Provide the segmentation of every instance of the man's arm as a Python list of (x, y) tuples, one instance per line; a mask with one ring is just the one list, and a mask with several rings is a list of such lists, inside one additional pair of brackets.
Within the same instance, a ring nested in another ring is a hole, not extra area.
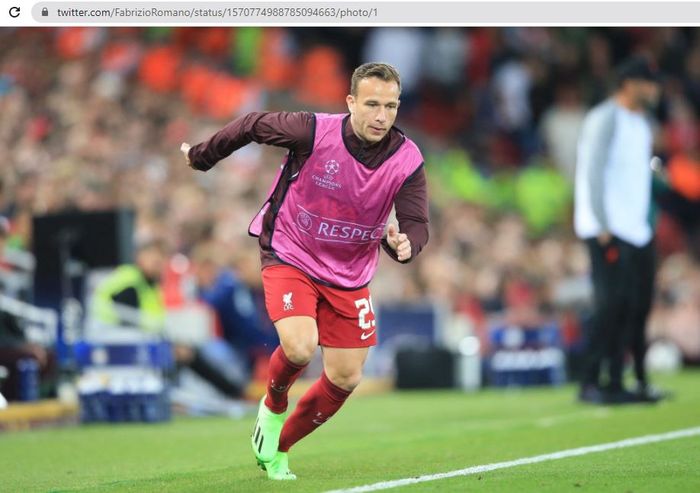
[(605, 191), (605, 169), (607, 168), (612, 140), (614, 131), (615, 115), (614, 107), (611, 106), (595, 118), (589, 121), (582, 145), (588, 148), (587, 154), (589, 161), (586, 165), (586, 186), (589, 188), (592, 212), (601, 229), (599, 241), (606, 244), (609, 240), (609, 227), (604, 203)]
[(232, 121), (206, 141), (190, 147), (185, 142), (181, 148), (192, 168), (203, 171), (211, 169), (217, 162), (226, 157), (238, 149), (252, 142), (283, 147), (294, 151), (298, 154), (310, 153), (313, 143), (313, 133), (314, 119), (313, 114), (306, 112), (253, 112), (240, 117)]
[[(382, 242), (383, 248), (393, 259), (402, 263), (407, 263), (417, 256), (427, 243), (429, 238), (429, 229), (427, 185), (424, 169), (422, 165), (413, 175), (406, 180), (396, 197), (395, 202), (396, 216), (399, 223), (400, 234), (393, 236), (389, 234)], [(399, 238), (402, 234), (406, 235), (409, 242), (409, 253), (407, 257), (400, 260), (396, 250), (401, 251)]]

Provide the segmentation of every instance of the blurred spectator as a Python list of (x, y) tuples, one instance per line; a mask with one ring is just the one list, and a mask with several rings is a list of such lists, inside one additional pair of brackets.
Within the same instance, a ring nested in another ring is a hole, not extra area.
[[(253, 368), (256, 356), (263, 354), (269, 354), (276, 344), (262, 328), (262, 321), (253, 291), (240, 276), (231, 269), (226, 267), (222, 258), (225, 250), (219, 245), (209, 244), (199, 244), (192, 253), (192, 267), (198, 290), (199, 298), (212, 308), (216, 314), (222, 338), (227, 342), (236, 358), (250, 372)], [(253, 259), (256, 265), (258, 259)], [(250, 262), (249, 256), (245, 261)]]
[(17, 400), (21, 398), (20, 383), (20, 371), (17, 364), (22, 360), (29, 359), (35, 361), (38, 366), (38, 375), (40, 384), (39, 397), (49, 397), (54, 393), (57, 368), (55, 358), (51, 351), (43, 346), (29, 341), (25, 335), (22, 319), (0, 308), (0, 365), (8, 369), (8, 378), (1, 383), (0, 392), (9, 401)]
[(101, 322), (105, 324), (137, 327), (145, 332), (154, 333), (159, 333), (163, 328), (165, 320), (165, 309), (159, 287), (160, 277), (165, 268), (166, 254), (165, 246), (160, 242), (153, 240), (137, 246), (136, 263), (132, 265), (122, 265), (100, 282), (96, 288), (93, 299), (93, 314)]
[(516, 132), (528, 128), (532, 115), (529, 103), (529, 93), (532, 82), (532, 76), (526, 60), (519, 56), (513, 56), (501, 65), (494, 74), (493, 83), (497, 120), (498, 127), (507, 132)]
[(508, 139), (517, 147), (513, 155), (515, 161), (509, 164), (518, 164), (527, 162), (530, 156), (536, 152), (538, 144), (536, 134), (533, 129), (533, 111), (531, 104), (530, 95), (534, 85), (537, 63), (533, 58), (526, 58), (519, 54), (513, 54), (496, 69), (492, 80), (496, 128), (503, 132)]
[(529, 231), (540, 236), (554, 225), (563, 225), (567, 223), (570, 215), (570, 207), (572, 195), (572, 187), (557, 169), (551, 166), (544, 160), (538, 160), (520, 172), (516, 180), (513, 192), (516, 204), (527, 224)]
[[(424, 56), (425, 61), (424, 76), (428, 81), (433, 81), (452, 95), (462, 89), (466, 79), (466, 68), (469, 62), (470, 48), (469, 38), (465, 37), (462, 29), (451, 27), (441, 27), (430, 31), (427, 35)], [(444, 63), (449, 59), (451, 63)]]
[[(107, 326), (134, 327), (152, 334), (161, 334), (164, 328), (166, 312), (159, 284), (161, 275), (165, 270), (166, 252), (164, 244), (157, 240), (152, 240), (137, 246), (135, 265), (122, 265), (98, 284), (93, 297), (93, 316), (102, 324)], [(239, 381), (235, 381), (227, 374), (220, 371), (211, 363), (199, 348), (175, 342), (173, 346), (174, 358), (177, 364), (189, 368), (229, 398), (240, 398), (244, 391)]]
[(700, 270), (697, 265), (687, 254), (680, 253), (670, 256), (660, 269), (658, 275), (658, 294), (656, 302), (657, 306), (650, 320), (650, 340), (663, 339), (671, 341), (678, 346), (686, 363), (700, 365)]
[(413, 27), (377, 27), (369, 31), (364, 47), (363, 62), (378, 61), (388, 63), (396, 67), (401, 75), (401, 101), (410, 106), (413, 102), (421, 80), (423, 56), (433, 56), (425, 51), (425, 38), (424, 33), (421, 29)]
[[(55, 357), (50, 350), (38, 344), (29, 341), (25, 335), (24, 322), (19, 316), (4, 309), (4, 299), (0, 306), (0, 366), (5, 367), (8, 373), (7, 378), (0, 381), (0, 394), (10, 401), (22, 398), (19, 363), (28, 359), (34, 361), (38, 366), (40, 389), (39, 397), (46, 397), (50, 396), (55, 386), (56, 372), (57, 368)], [(4, 298), (8, 296), (5, 290), (2, 268), (2, 256), (6, 246), (6, 241), (9, 235), (9, 223), (4, 217), (0, 216), (0, 297)]]
[(689, 102), (684, 98), (679, 85), (670, 83), (666, 85), (673, 94), (669, 99), (669, 120), (664, 133), (669, 158), (666, 170), (668, 184), (665, 190), (659, 194), (658, 201), (662, 209), (669, 212), (687, 234), (687, 246), (696, 259), (700, 261), (700, 147), (697, 142), (700, 132), (696, 117)]
[(555, 98), (553, 103), (545, 112), (542, 118), (540, 129), (547, 150), (557, 168), (570, 183), (574, 183), (574, 172), (576, 160), (576, 151), (578, 139), (585, 114), (585, 109), (580, 99), (576, 86), (572, 83), (565, 82), (558, 85), (555, 91)]
[(298, 85), (296, 95), (300, 102), (308, 104), (319, 104), (325, 107), (332, 107), (338, 104), (338, 101), (342, 101), (348, 90), (347, 83), (343, 68), (343, 61), (340, 53), (337, 49), (327, 46), (318, 46), (310, 49), (303, 56), (300, 62)]

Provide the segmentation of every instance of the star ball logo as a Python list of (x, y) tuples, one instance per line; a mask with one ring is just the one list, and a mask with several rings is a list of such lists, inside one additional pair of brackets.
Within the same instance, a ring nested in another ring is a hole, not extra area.
[(340, 165), (337, 161), (333, 160), (329, 160), (325, 165), (325, 169), (326, 173), (330, 175), (334, 175), (338, 173), (340, 169)]
[(303, 230), (308, 231), (311, 229), (312, 225), (312, 220), (310, 216), (310, 215), (305, 212), (300, 212), (297, 216), (297, 222), (298, 224)]
[(319, 187), (332, 191), (336, 191), (342, 188), (342, 184), (335, 181), (336, 176), (340, 170), (340, 164), (338, 161), (331, 159), (324, 164), (320, 163), (318, 167), (323, 169), (324, 172), (322, 177), (315, 173), (311, 177), (314, 183)]

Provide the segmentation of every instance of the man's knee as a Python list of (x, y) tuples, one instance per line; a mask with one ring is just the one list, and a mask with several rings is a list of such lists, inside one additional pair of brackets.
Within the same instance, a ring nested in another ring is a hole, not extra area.
[(304, 365), (308, 363), (312, 358), (318, 345), (318, 332), (315, 321), (309, 317), (291, 317), (279, 321), (275, 324), (279, 335), (281, 345), (288, 360), (295, 364)]
[(362, 372), (361, 368), (357, 369), (347, 369), (335, 370), (331, 368), (326, 369), (326, 374), (329, 380), (336, 386), (348, 391), (352, 391), (360, 384), (362, 377)]
[(282, 346), (286, 357), (293, 363), (299, 365), (306, 365), (312, 358), (316, 349), (317, 345), (316, 341), (303, 338), (295, 338), (290, 340), (282, 341)]

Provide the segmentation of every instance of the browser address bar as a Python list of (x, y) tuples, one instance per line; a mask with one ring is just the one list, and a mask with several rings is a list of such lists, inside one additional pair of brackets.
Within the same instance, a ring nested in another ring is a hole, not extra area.
[(212, 2), (42, 2), (34, 4), (31, 14), (36, 22), (50, 24), (121, 24), (168, 25), (191, 24), (264, 25), (341, 25), (385, 24), (432, 25), (599, 25), (656, 25), (673, 24), (686, 25), (700, 24), (700, 3), (687, 1), (657, 2), (619, 1), (615, 2), (489, 1), (444, 1), (438, 2), (422, 1), (396, 2), (376, 0), (372, 1), (289, 1)]
[(141, 2), (137, 3), (115, 3), (99, 4), (57, 2), (37, 4), (32, 13), (37, 20), (48, 22), (84, 22), (127, 23), (196, 22), (211, 22), (274, 23), (287, 21), (312, 22), (335, 22), (339, 21), (360, 22), (376, 22), (380, 9), (374, 4), (353, 2), (345, 4), (332, 2), (314, 2), (299, 4), (285, 2), (193, 3), (184, 2), (158, 3)]

